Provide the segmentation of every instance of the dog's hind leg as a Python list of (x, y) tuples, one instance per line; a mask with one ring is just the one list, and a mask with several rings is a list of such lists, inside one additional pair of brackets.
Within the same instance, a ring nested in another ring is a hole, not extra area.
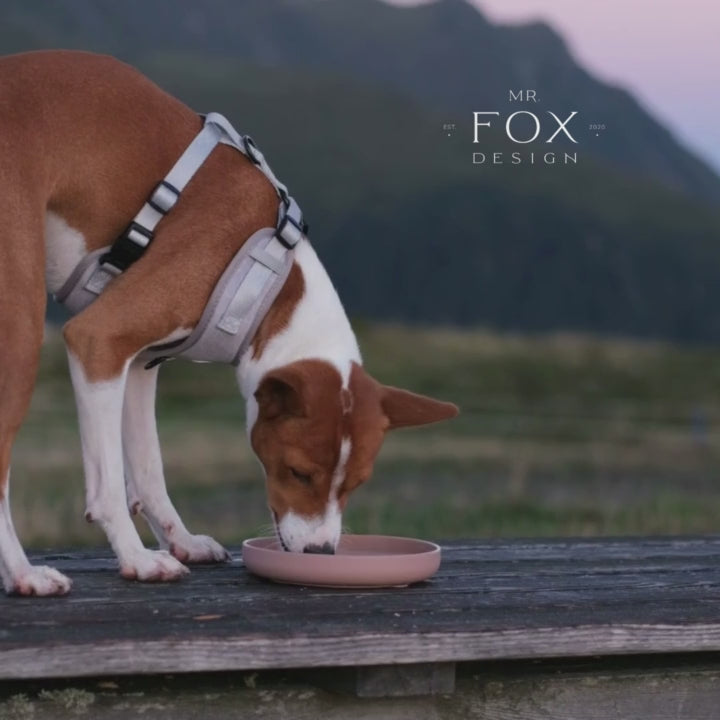
[(158, 540), (161, 548), (166, 549), (179, 560), (186, 563), (198, 563), (219, 562), (229, 559), (227, 551), (212, 538), (202, 535), (192, 535), (186, 528), (167, 494), (154, 412), (158, 367), (146, 370), (142, 361), (135, 361), (129, 366), (123, 411), (123, 426), (122, 430), (129, 509), (133, 513), (141, 512)]
[(23, 223), (15, 211), (11, 216), (17, 224), (17, 232), (6, 223), (4, 234), (0, 239), (0, 573), (6, 593), (27, 595), (59, 595), (67, 593), (71, 586), (70, 580), (51, 567), (31, 565), (17, 537), (10, 514), (9, 493), (10, 459), (13, 442), (28, 408), (36, 376), (44, 329), (45, 301), (44, 263), (41, 227), (34, 227), (38, 231), (33, 235), (33, 225), (39, 225), (39, 218), (33, 223), (31, 212)]

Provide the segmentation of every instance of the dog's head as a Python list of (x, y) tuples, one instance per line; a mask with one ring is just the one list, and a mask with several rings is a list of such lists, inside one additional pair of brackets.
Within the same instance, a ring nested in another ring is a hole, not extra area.
[(367, 374), (360, 365), (353, 362), (346, 388), (337, 369), (329, 363), (321, 360), (303, 360), (269, 371), (261, 381), (255, 394), (259, 412), (250, 434), (252, 445), (265, 469), (268, 500), (280, 541), (287, 551), (333, 553), (341, 534), (341, 515), (351, 492), (371, 476), (375, 459), (387, 431), (394, 428), (426, 424), (453, 417), (459, 412), (455, 405), (380, 384)]

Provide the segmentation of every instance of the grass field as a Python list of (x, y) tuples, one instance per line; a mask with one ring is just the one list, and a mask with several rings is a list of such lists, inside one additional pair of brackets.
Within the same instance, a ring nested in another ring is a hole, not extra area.
[[(473, 331), (413, 329), (356, 324), (367, 368), (383, 381), (457, 402), (463, 411), (458, 420), (421, 429), (399, 431), (387, 438), (373, 480), (352, 496), (344, 522), (351, 531), (439, 537), (697, 533), (720, 531), (720, 350), (684, 349), (658, 344), (564, 336), (520, 337)], [(245, 439), (242, 402), (230, 367), (198, 365), (177, 361), (161, 369), (158, 417), (170, 493), (189, 527), (231, 544), (269, 529), (262, 477)], [(27, 547), (104, 544), (101, 532), (83, 521), (83, 479), (74, 405), (59, 331), (49, 330), (34, 401), (14, 450), (12, 503), (19, 534)]]

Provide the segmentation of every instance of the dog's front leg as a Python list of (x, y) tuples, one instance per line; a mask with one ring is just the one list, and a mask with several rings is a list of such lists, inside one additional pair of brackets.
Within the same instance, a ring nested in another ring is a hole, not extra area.
[(167, 549), (180, 561), (190, 563), (220, 562), (229, 559), (229, 553), (209, 536), (191, 534), (186, 528), (169, 497), (166, 488), (154, 410), (158, 371), (158, 367), (146, 370), (142, 362), (136, 361), (129, 366), (125, 394), (122, 435), (125, 460), (128, 506), (133, 514), (142, 513), (162, 548)]
[(99, 524), (105, 532), (118, 558), (122, 575), (127, 578), (148, 581), (175, 580), (188, 572), (187, 568), (165, 551), (154, 551), (145, 548), (127, 511), (127, 501), (124, 476), (121, 431), (124, 392), (128, 373), (129, 359), (123, 359), (116, 338), (108, 337), (104, 329), (85, 325), (81, 314), (66, 325), (64, 333), (68, 352), (70, 370), (77, 403), (86, 481), (87, 520)]

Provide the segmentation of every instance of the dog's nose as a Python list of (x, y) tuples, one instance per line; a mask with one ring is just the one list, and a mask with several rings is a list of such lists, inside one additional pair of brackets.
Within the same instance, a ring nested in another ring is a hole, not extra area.
[(324, 554), (334, 554), (335, 550), (333, 546), (328, 542), (326, 542), (322, 545), (312, 544), (305, 546), (303, 553)]

